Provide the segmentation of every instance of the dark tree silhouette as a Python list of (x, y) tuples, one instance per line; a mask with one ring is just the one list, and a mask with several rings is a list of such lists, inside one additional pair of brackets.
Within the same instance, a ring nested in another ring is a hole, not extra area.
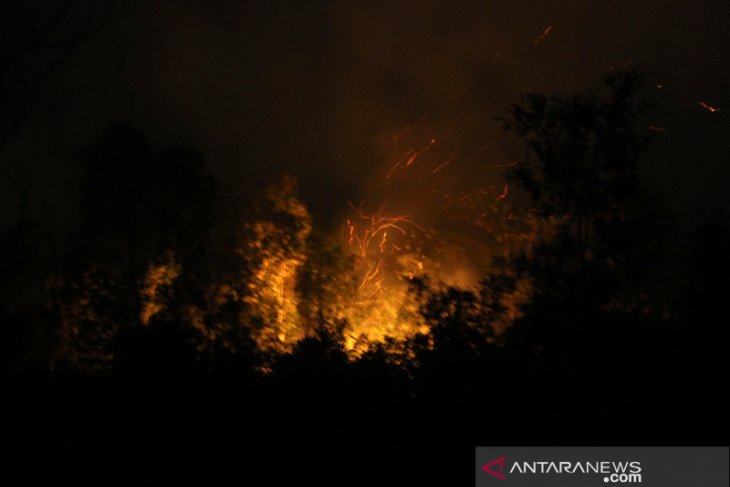
[(640, 186), (637, 171), (639, 158), (651, 139), (645, 127), (646, 104), (634, 100), (642, 76), (634, 70), (607, 77), (608, 95), (604, 100), (593, 95), (553, 96), (531, 95), (523, 98), (523, 105), (514, 107), (508, 127), (525, 141), (527, 152), (521, 165), (507, 175), (508, 179), (527, 191), (539, 211), (556, 222), (555, 237), (535, 247), (534, 254), (519, 263), (534, 288), (524, 322), (539, 322), (552, 315), (557, 326), (566, 326), (565, 334), (543, 326), (535, 332), (560, 341), (592, 326), (598, 321), (613, 321), (617, 314), (630, 312), (640, 305), (636, 298), (634, 249), (637, 243), (633, 231), (636, 221), (631, 205), (633, 196)]
[(517, 186), (526, 189), (536, 207), (555, 222), (555, 236), (536, 245), (532, 253), (514, 261), (516, 272), (531, 284), (530, 298), (521, 308), (521, 315), (506, 334), (504, 352), (515, 378), (522, 378), (536, 394), (554, 399), (544, 406), (557, 418), (581, 417), (589, 403), (593, 414), (601, 419), (602, 433), (608, 438), (639, 422), (652, 432), (679, 410), (701, 411), (702, 402), (676, 396), (676, 387), (693, 387), (694, 359), (685, 347), (691, 327), (683, 328), (675, 319), (680, 304), (657, 301), (651, 277), (665, 275), (656, 265), (657, 258), (669, 262), (664, 243), (645, 230), (657, 227), (657, 222), (644, 220), (656, 205), (647, 199), (637, 174), (639, 160), (651, 139), (645, 128), (648, 105), (636, 99), (642, 76), (634, 70), (607, 77), (608, 96), (601, 98), (591, 95), (528, 96), (513, 111), (507, 126), (525, 141), (528, 150), (522, 165), (506, 176)]
[[(64, 67), (80, 45), (100, 30), (117, 21), (124, 12), (126, 4), (124, 0), (99, 3), (91, 1), (72, 2), (66, 1), (50, 3), (38, 1), (6, 0), (0, 7), (0, 151), (4, 150), (13, 137), (21, 130), (32, 113), (40, 109), (52, 110), (56, 93), (64, 90), (53, 77)], [(0, 304), (13, 318), (0, 319), (5, 324), (13, 324), (14, 331), (2, 330), (3, 343), (13, 343), (5, 357), (15, 357), (16, 364), (30, 362), (38, 365), (41, 357), (47, 357), (49, 344), (46, 339), (55, 313), (36, 305), (48, 284), (47, 273), (58, 265), (58, 250), (54, 235), (31, 209), (31, 191), (27, 169), (20, 163), (10, 165), (0, 152), (0, 174), (3, 190), (10, 189), (16, 198), (19, 210), (17, 220), (2, 231), (3, 262), (0, 266), (0, 286), (4, 303)], [(121, 62), (120, 56), (103, 79), (95, 80), (97, 84), (106, 81), (115, 74)], [(86, 89), (92, 86), (87, 83), (66, 88), (72, 90)]]
[(142, 133), (125, 124), (114, 124), (107, 128), (99, 141), (81, 151), (80, 157), (86, 173), (82, 183), (83, 218), (68, 258), (69, 265), (64, 273), (65, 285), (60, 299), (64, 302), (63, 335), (71, 344), (71, 349), (79, 352), (78, 361), (85, 357), (102, 362), (111, 358), (110, 343), (119, 331), (149, 325), (153, 319), (180, 321), (183, 314), (182, 303), (196, 303), (202, 300), (201, 286), (205, 279), (205, 252), (208, 233), (213, 221), (215, 182), (206, 172), (204, 160), (196, 151), (181, 147), (165, 148), (156, 154), (150, 142)]
[(515, 132), (525, 142), (526, 152), (516, 169), (507, 174), (508, 179), (528, 192), (534, 204), (544, 216), (566, 218), (569, 222), (562, 227), (589, 252), (591, 247), (614, 230), (613, 226), (627, 220), (627, 204), (638, 187), (637, 168), (639, 158), (653, 137), (646, 127), (647, 104), (634, 99), (643, 77), (638, 71), (630, 70), (606, 77), (606, 84), (611, 91), (605, 100), (591, 94), (565, 95), (524, 95), (521, 104), (514, 106), (505, 127)]

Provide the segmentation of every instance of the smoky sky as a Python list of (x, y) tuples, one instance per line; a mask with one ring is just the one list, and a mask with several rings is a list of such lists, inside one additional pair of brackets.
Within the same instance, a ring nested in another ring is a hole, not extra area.
[[(657, 106), (654, 124), (663, 128), (645, 161), (644, 174), (681, 218), (688, 218), (703, 205), (722, 203), (728, 177), (727, 94), (730, 3), (723, 1), (636, 0), (586, 1), (375, 1), (361, 2), (191, 1), (131, 0), (123, 19), (91, 37), (47, 83), (55, 88), (2, 155), (5, 164), (26, 174), (35, 211), (61, 232), (75, 219), (80, 171), (74, 160), (75, 149), (91, 142), (111, 120), (125, 120), (142, 129), (159, 144), (187, 144), (201, 150), (215, 175), (251, 190), (283, 171), (299, 178), (303, 199), (323, 219), (336, 217), (349, 201), (377, 205), (388, 199), (407, 208), (409, 198), (418, 198), (434, 168), (454, 152), (474, 164), (452, 169), (459, 179), (470, 179), (469, 171), (518, 159), (521, 145), (495, 122), (522, 93), (597, 89), (608, 70), (631, 64), (647, 74), (645, 93)], [(424, 147), (435, 138), (432, 150), (388, 179), (387, 174), (402, 152)], [(501, 185), (497, 172), (473, 174), (473, 178)], [(3, 219), (13, 216), (13, 199), (5, 193)], [(714, 114), (698, 105), (700, 100), (722, 109)], [(393, 136), (408, 127), (415, 127), (395, 143)]]

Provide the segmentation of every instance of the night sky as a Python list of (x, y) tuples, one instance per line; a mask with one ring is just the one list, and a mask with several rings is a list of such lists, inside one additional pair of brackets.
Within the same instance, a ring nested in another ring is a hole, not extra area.
[[(33, 209), (55, 232), (64, 233), (77, 221), (77, 186), (81, 171), (74, 161), (76, 149), (91, 142), (111, 120), (125, 120), (146, 131), (159, 144), (187, 144), (201, 150), (215, 174), (254, 189), (277, 173), (290, 172), (300, 179), (303, 198), (321, 220), (338, 218), (348, 201), (376, 205), (395, 199), (394, 206), (408, 207), (406, 200), (424, 188), (408, 182), (417, 175), (419, 161), (428, 173), (452, 151), (481, 166), (506, 163), (521, 156), (519, 143), (495, 122), (523, 92), (573, 91), (597, 88), (609, 69), (633, 64), (646, 74), (645, 96), (657, 104), (655, 126), (663, 128), (644, 163), (645, 176), (684, 223), (699, 209), (710, 204), (727, 205), (724, 194), (729, 172), (727, 93), (730, 4), (726, 1), (640, 0), (584, 1), (467, 1), (275, 2), (131, 0), (121, 21), (92, 35), (45, 84), (53, 88), (2, 156), (5, 167), (21, 167), (28, 178)], [(388, 180), (385, 177), (400, 153), (427, 145), (432, 138), (439, 139), (427, 156)], [(14, 197), (3, 188), (2, 221), (7, 223), (17, 212)], [(393, 135), (421, 121), (420, 125), (394, 146)], [(477, 176), (500, 186), (498, 170)], [(698, 101), (722, 109), (713, 113), (699, 105)]]

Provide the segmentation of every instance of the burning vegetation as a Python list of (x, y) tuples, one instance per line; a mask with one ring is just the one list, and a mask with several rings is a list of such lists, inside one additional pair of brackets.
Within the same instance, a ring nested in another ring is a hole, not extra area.
[[(233, 285), (216, 286), (246, 309), (246, 319), (259, 323), (253, 335), (259, 349), (275, 353), (289, 353), (302, 338), (314, 335), (323, 323), (341, 323), (345, 349), (353, 356), (358, 356), (377, 344), (392, 340), (403, 342), (419, 334), (427, 334), (429, 329), (421, 313), (423, 304), (422, 286), (427, 282), (436, 289), (459, 285), (469, 290), (477, 286), (474, 269), (462, 268), (449, 249), (458, 242), (444, 239), (437, 229), (424, 227), (408, 215), (388, 213), (386, 204), (371, 213), (350, 203), (338, 231), (328, 234), (315, 231), (310, 213), (297, 196), (295, 179), (285, 176), (265, 188), (253, 206), (252, 217), (241, 224), (234, 251), (239, 271)], [(523, 234), (494, 239), (497, 244), (528, 246), (536, 239), (538, 219), (529, 212), (518, 213), (517, 209), (502, 209), (504, 196), (497, 195), (487, 206), (471, 208), (474, 217), (469, 221), (477, 231), (492, 232), (490, 218), (502, 218), (514, 231), (527, 225), (522, 218), (529, 219), (532, 228)], [(464, 242), (477, 246), (483, 268), (494, 258), (516, 252), (516, 247), (501, 248), (473, 242)], [(486, 212), (490, 207), (493, 212), (488, 219)]]
[[(233, 355), (240, 350), (243, 332), (260, 352), (271, 356), (291, 352), (302, 339), (313, 336), (326, 324), (339, 324), (346, 352), (354, 358), (385, 342), (402, 343), (429, 332), (429, 324), (423, 315), (426, 287), (431, 291), (456, 286), (470, 291), (479, 288), (479, 276), (494, 260), (529, 250), (544, 230), (547, 221), (531, 210), (514, 207), (509, 199), (509, 185), (485, 187), (463, 192), (457, 197), (431, 197), (432, 209), (449, 224), (430, 227), (405, 213), (390, 213), (387, 203), (370, 212), (362, 205), (347, 204), (341, 224), (329, 233), (316, 230), (311, 214), (298, 196), (296, 179), (285, 176), (265, 187), (233, 220), (230, 243), (212, 259), (221, 263), (205, 272), (195, 269), (203, 262), (180, 258), (172, 245), (163, 246), (159, 254), (152, 247), (141, 252), (136, 241), (109, 241), (110, 251), (130, 266), (110, 264), (107, 269), (87, 269), (82, 280), (73, 283), (69, 301), (59, 302), (64, 324), (62, 333), (77, 366), (101, 369), (112, 362), (115, 336), (128, 326), (153, 327), (172, 319), (188, 322), (195, 331), (197, 347), (202, 356), (222, 347)], [(115, 300), (112, 288), (117, 288), (116, 300), (129, 299), (138, 310), (136, 317), (108, 320), (100, 315), (107, 299)], [(509, 311), (495, 318), (503, 327), (516, 315), (516, 303), (523, 299), (527, 288), (523, 287), (502, 298)], [(205, 285), (192, 294), (187, 287), (206, 275)], [(427, 198), (435, 189), (433, 183), (424, 193)]]
[[(295, 178), (282, 176), (251, 198), (236, 197), (222, 185), (217, 192), (197, 153), (177, 147), (156, 153), (143, 136), (126, 126), (111, 126), (100, 143), (81, 153), (89, 169), (86, 195), (95, 200), (77, 237), (78, 260), (67, 271), (68, 280), (58, 279), (50, 308), (60, 316), (60, 345), (52, 360), (101, 371), (115, 361), (115, 348), (127, 330), (182, 324), (202, 363), (214, 363), (222, 356), (255, 355), (264, 370), (274, 357), (292, 352), (306, 339), (332, 333), (352, 360), (384, 346), (406, 351), (417, 343), (434, 348), (444, 323), (451, 323), (482, 345), (498, 342), (514, 323), (525, 321), (551, 284), (549, 277), (575, 269), (601, 273), (628, 273), (626, 256), (614, 252), (632, 218), (627, 209), (636, 190), (635, 161), (651, 139), (641, 109), (631, 98), (640, 76), (629, 71), (607, 78), (611, 95), (604, 100), (594, 96), (526, 96), (503, 124), (527, 143), (522, 159), (493, 164), (448, 142), (461, 117), (457, 117), (445, 132), (435, 133), (420, 119), (392, 136), (392, 157), (380, 181), (401, 195), (390, 200), (376, 196), (359, 204), (346, 203), (334, 228), (322, 229), (299, 196)], [(646, 308), (632, 296), (607, 293), (603, 307), (624, 310)], [(122, 170), (117, 162), (135, 157), (137, 175)], [(212, 225), (216, 205), (230, 211)], [(575, 261), (552, 261), (557, 248)]]

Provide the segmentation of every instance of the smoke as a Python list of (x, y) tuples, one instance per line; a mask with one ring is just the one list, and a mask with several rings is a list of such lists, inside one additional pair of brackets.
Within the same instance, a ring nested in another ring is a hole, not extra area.
[[(508, 163), (520, 157), (520, 146), (494, 123), (523, 92), (573, 91), (598, 86), (609, 67), (633, 62), (664, 87), (658, 95), (665, 108), (667, 133), (658, 146), (654, 174), (685, 208), (700, 188), (721, 194), (721, 178), (704, 179), (705, 170), (696, 171), (676, 156), (702, 146), (700, 161), (726, 160), (727, 147), (697, 141), (724, 132), (727, 122), (709, 118), (695, 103), (701, 100), (723, 108), (726, 67), (718, 45), (729, 36), (722, 21), (728, 8), (725, 2), (711, 2), (703, 9), (688, 9), (685, 1), (670, 1), (480, 1), (268, 2), (186, 0), (173, 2), (131, 0), (126, 18), (82, 47), (59, 77), (59, 85), (74, 87), (97, 74), (97, 66), (123, 52), (126, 60), (120, 73), (101, 88), (75, 92), (58, 101), (56, 112), (35, 120), (15, 149), (29, 163), (35, 194), (53, 199), (45, 205), (59, 212), (69, 207), (78, 171), (68, 170), (74, 149), (92, 139), (110, 119), (129, 120), (163, 144), (182, 143), (201, 149), (216, 174), (225, 179), (240, 178), (243, 191), (251, 192), (283, 172), (297, 176), (303, 197), (319, 224), (337, 228), (350, 202), (377, 208), (385, 203), (420, 220), (434, 217), (432, 206), (421, 194), (434, 168), (448, 160), (448, 152), (458, 152), (478, 167)], [(422, 119), (422, 125), (398, 142), (398, 149), (422, 148), (436, 137), (434, 147), (385, 180), (398, 156), (392, 136)], [(502, 190), (499, 170), (478, 172), (452, 163), (436, 175), (460, 177)], [(452, 182), (451, 191), (468, 191)], [(712, 162), (700, 162), (709, 171)]]

